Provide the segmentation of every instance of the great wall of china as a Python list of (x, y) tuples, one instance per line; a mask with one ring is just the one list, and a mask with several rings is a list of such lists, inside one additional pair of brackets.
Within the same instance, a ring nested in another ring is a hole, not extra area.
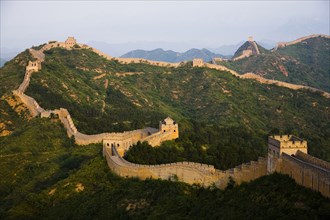
[(312, 38), (321, 37), (330, 39), (330, 36), (322, 34), (314, 34), (312, 35), (311, 35), (299, 38), (295, 40), (288, 42), (279, 42), (277, 46), (273, 49), (276, 50), (279, 48), (280, 48), (296, 44), (301, 42)]
[[(251, 35), (248, 39), (248, 43), (249, 42), (251, 46), (247, 47), (249, 48), (245, 50), (243, 50), (241, 55), (237, 57), (232, 59), (233, 60), (235, 61), (238, 60), (248, 57), (254, 54), (253, 52), (254, 50), (256, 55), (260, 54), (259, 49), (255, 41), (254, 41), (252, 36)], [(252, 49), (251, 47), (252, 45)]]
[(233, 70), (221, 65), (208, 63), (204, 63), (202, 59), (194, 59), (193, 62), (193, 67), (205, 67), (222, 71), (226, 71), (237, 77), (241, 79), (251, 79), (259, 82), (263, 84), (270, 84), (295, 90), (303, 89), (308, 90), (314, 92), (318, 92), (327, 98), (330, 98), (330, 93), (326, 92), (322, 90), (307, 86), (289, 83), (281, 81), (269, 79), (262, 77), (253, 73), (250, 73), (240, 74)]
[[(231, 178), (237, 184), (247, 182), (276, 171), (282, 173), (287, 174), (294, 179), (299, 184), (319, 192), (326, 197), (330, 197), (330, 176), (329, 163), (313, 157), (307, 154), (307, 142), (293, 136), (277, 136), (269, 137), (269, 142), (267, 159), (261, 158), (225, 171), (215, 169), (212, 165), (201, 164), (189, 162), (182, 162), (159, 165), (141, 165), (131, 163), (122, 158), (126, 150), (131, 146), (139, 141), (147, 141), (153, 146), (159, 145), (162, 141), (175, 139), (179, 137), (178, 124), (170, 118), (166, 118), (164, 121), (160, 122), (159, 129), (149, 128), (120, 133), (105, 133), (93, 135), (88, 135), (80, 133), (75, 126), (73, 121), (67, 109), (62, 108), (53, 110), (45, 110), (39, 106), (36, 100), (24, 94), (29, 84), (32, 73), (37, 72), (41, 69), (41, 64), (44, 60), (45, 56), (43, 52), (54, 47), (61, 47), (71, 50), (76, 44), (74, 38), (70, 38), (65, 42), (51, 42), (45, 45), (39, 50), (30, 49), (30, 52), (37, 61), (30, 61), (27, 67), (24, 79), (18, 89), (12, 92), (19, 97), (29, 110), (33, 116), (49, 117), (54, 114), (58, 116), (65, 128), (69, 137), (74, 136), (77, 144), (80, 145), (103, 142), (103, 153), (111, 170), (123, 177), (156, 178), (182, 181), (191, 184), (195, 183), (204, 186), (209, 186), (214, 185), (224, 190)], [(200, 59), (193, 60), (193, 66), (210, 68), (227, 71), (236, 76), (244, 79), (250, 77), (245, 77), (240, 75), (234, 71), (222, 66), (205, 63)], [(163, 66), (178, 66), (181, 64), (173, 64), (162, 62), (151, 61), (140, 59), (128, 59), (122, 60), (115, 58), (120, 62), (137, 62)], [(113, 59), (113, 58), (95, 49), (91, 49), (96, 53), (108, 59)], [(292, 89), (306, 89), (306, 87), (295, 85)], [(81, 48), (91, 48), (86, 45), (78, 44)], [(267, 84), (276, 84), (281, 86), (278, 81), (269, 83), (267, 80)], [(329, 94), (325, 97), (330, 98)]]

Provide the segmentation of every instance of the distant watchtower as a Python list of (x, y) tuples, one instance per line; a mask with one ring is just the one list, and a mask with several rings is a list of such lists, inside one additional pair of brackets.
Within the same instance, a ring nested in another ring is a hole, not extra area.
[(298, 150), (302, 151), (302, 152), (307, 154), (307, 141), (304, 140), (293, 135), (279, 135), (275, 136), (269, 136), (268, 139), (268, 155), (267, 172), (270, 173), (274, 172), (276, 168), (277, 161), (283, 153), (285, 153), (289, 155), (295, 155)]
[(204, 62), (203, 59), (193, 59), (193, 67), (203, 67), (204, 66)]
[(26, 71), (36, 72), (40, 70), (41, 70), (41, 62), (39, 61), (29, 61), (27, 66), (26, 67)]
[(175, 139), (179, 137), (179, 134), (178, 125), (175, 121), (168, 117), (162, 121), (160, 121), (159, 126), (159, 131), (162, 132), (171, 132), (172, 134), (172, 139)]
[(253, 42), (254, 41), (253, 36), (249, 36), (248, 39), (249, 42)]
[(70, 48), (72, 48), (76, 43), (76, 39), (73, 37), (68, 37), (66, 41), (65, 42), (65, 47)]

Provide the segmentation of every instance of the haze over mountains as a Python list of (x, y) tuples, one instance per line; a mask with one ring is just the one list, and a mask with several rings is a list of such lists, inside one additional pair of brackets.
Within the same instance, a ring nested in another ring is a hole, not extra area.
[(120, 57), (129, 58), (141, 58), (158, 61), (173, 62), (180, 62), (194, 59), (195, 58), (201, 58), (205, 61), (210, 61), (215, 57), (229, 58), (232, 56), (224, 56), (220, 54), (216, 54), (204, 48), (205, 49), (198, 49), (194, 48), (187, 51), (183, 53), (175, 52), (171, 50), (164, 51), (163, 49), (159, 48), (151, 51), (139, 50), (135, 50), (125, 54)]

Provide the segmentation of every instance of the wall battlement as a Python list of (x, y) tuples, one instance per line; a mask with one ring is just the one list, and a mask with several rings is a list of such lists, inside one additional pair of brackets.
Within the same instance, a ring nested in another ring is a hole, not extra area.
[(241, 165), (232, 169), (224, 171), (215, 169), (213, 165), (202, 164), (191, 162), (180, 162), (156, 165), (142, 165), (129, 162), (123, 159), (115, 146), (107, 146), (103, 145), (103, 154), (106, 158), (110, 169), (119, 175), (125, 177), (137, 177), (141, 179), (150, 178), (158, 178), (166, 180), (176, 178), (181, 181), (191, 184), (199, 184), (203, 186), (210, 186), (214, 184), (223, 190), (227, 185), (230, 177), (238, 184), (244, 182), (248, 182), (266, 174), (266, 158), (259, 158), (256, 162)]
[(328, 169), (322, 168), (314, 164), (306, 162), (297, 158), (284, 153), (281, 159), (279, 171), (284, 174), (288, 175), (295, 180), (297, 184), (304, 186), (311, 189), (320, 192), (324, 196), (330, 198), (330, 170)]
[(292, 135), (282, 135), (280, 136), (271, 136), (267, 139), (269, 140), (268, 145), (267, 174), (268, 173), (278, 172), (289, 175), (292, 178), (299, 184), (312, 189), (320, 192), (323, 196), (330, 197), (330, 163), (311, 156), (307, 154), (307, 143), (306, 141)]
[(299, 150), (298, 150), (295, 155), (295, 157), (299, 159), (308, 163), (313, 164), (326, 169), (330, 170), (330, 163), (319, 159), (303, 152)]

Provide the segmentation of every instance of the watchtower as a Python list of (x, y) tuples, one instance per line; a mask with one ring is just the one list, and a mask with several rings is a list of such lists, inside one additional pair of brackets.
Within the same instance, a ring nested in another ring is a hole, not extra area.
[(193, 59), (193, 67), (203, 67), (204, 66), (204, 62), (203, 59)]
[(267, 172), (270, 173), (274, 172), (276, 170), (276, 166), (278, 161), (283, 153), (290, 155), (295, 155), (298, 150), (302, 151), (302, 152), (307, 154), (307, 141), (304, 140), (293, 135), (279, 135), (275, 136), (269, 136), (268, 139), (268, 155)]
[(68, 37), (66, 41), (65, 42), (65, 47), (72, 48), (76, 43), (76, 39), (73, 37)]
[(253, 42), (254, 41), (253, 36), (249, 36), (248, 39), (249, 42)]
[(172, 139), (175, 139), (179, 137), (179, 134), (178, 125), (174, 120), (169, 117), (168, 117), (162, 121), (160, 121), (159, 126), (159, 131), (165, 133), (165, 132), (169, 132), (172, 133)]
[(29, 61), (27, 66), (26, 67), (26, 71), (36, 72), (40, 70), (41, 70), (41, 62), (39, 61)]

